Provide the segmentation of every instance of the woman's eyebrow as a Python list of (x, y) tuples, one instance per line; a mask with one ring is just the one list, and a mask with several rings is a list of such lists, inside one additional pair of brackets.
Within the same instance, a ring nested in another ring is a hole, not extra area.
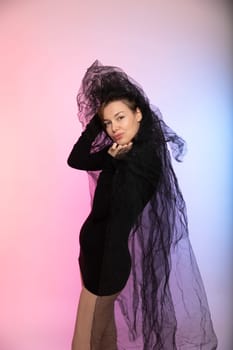
[[(116, 118), (119, 114), (124, 112), (125, 111), (120, 111), (116, 113), (116, 115), (115, 113), (113, 117)], [(106, 118), (103, 117), (103, 121), (107, 121), (112, 119)]]
[(121, 111), (117, 112), (114, 116), (114, 117), (119, 116), (117, 115), (124, 112), (125, 111)]

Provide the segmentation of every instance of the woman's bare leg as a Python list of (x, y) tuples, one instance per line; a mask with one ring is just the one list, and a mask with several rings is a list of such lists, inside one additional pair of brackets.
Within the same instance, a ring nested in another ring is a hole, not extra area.
[(91, 293), (86, 289), (82, 288), (79, 301), (78, 308), (75, 325), (74, 333), (72, 343), (72, 350), (91, 350), (90, 343), (91, 345), (91, 336), (93, 323), (93, 319), (94, 315), (97, 296)]
[(114, 303), (116, 299), (118, 294), (114, 294), (116, 295), (98, 297), (96, 301), (95, 314), (94, 312), (93, 325), (91, 339), (91, 350), (117, 350), (117, 338), (115, 321), (114, 314)]
[(80, 296), (72, 344), (72, 350), (117, 350), (116, 339), (116, 329), (114, 317), (114, 302), (118, 294), (110, 296), (97, 296), (91, 293), (87, 290), (84, 287), (81, 292)]

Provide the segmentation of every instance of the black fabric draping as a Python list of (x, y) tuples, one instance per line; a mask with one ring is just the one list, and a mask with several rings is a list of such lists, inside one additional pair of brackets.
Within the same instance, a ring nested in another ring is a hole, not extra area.
[[(105, 246), (104, 254), (115, 254), (111, 248), (112, 240), (120, 231), (130, 231), (130, 235), (123, 233), (123, 244), (130, 254), (126, 266), (120, 256), (113, 258), (114, 264), (118, 261), (118, 266), (102, 266), (99, 289), (100, 295), (115, 293), (117, 276), (111, 276), (111, 270), (125, 271), (125, 278), (119, 286), (121, 290), (117, 300), (116, 315), (119, 350), (129, 349), (154, 350), (213, 350), (217, 348), (217, 340), (214, 332), (204, 286), (189, 239), (186, 206), (173, 169), (168, 144), (174, 158), (179, 162), (185, 153), (185, 142), (165, 124), (158, 109), (153, 107), (140, 86), (118, 67), (104, 66), (96, 60), (85, 74), (77, 97), (78, 109), (78, 117), (89, 139), (89, 155), (105, 153), (111, 142), (105, 131), (100, 128), (96, 134), (92, 131), (89, 123), (98, 112), (103, 102), (119, 99), (133, 99), (142, 112), (143, 117), (139, 131), (133, 143), (133, 148), (124, 157), (111, 161), (114, 168), (109, 216), (106, 233), (110, 237)], [(100, 172), (89, 168), (88, 172), (92, 204)], [(121, 325), (122, 319), (127, 327), (127, 333)]]

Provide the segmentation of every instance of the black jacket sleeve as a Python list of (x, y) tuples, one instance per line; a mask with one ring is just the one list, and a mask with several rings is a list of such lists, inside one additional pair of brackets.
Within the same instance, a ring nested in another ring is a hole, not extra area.
[(100, 132), (103, 130), (98, 115), (95, 115), (91, 120), (84, 131), (82, 133), (78, 140), (75, 144), (68, 158), (67, 162), (70, 167), (77, 169), (91, 171), (99, 170), (103, 169), (105, 163), (107, 159), (112, 156), (107, 153), (109, 146), (96, 153), (90, 153), (92, 143)]

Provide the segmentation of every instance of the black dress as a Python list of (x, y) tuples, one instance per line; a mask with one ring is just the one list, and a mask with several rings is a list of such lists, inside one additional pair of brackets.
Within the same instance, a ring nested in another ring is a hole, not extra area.
[(125, 286), (130, 274), (131, 266), (131, 260), (128, 247), (128, 240), (131, 229), (137, 222), (138, 217), (156, 190), (156, 185), (158, 181), (160, 172), (160, 164), (149, 143), (150, 142), (139, 145), (135, 144), (129, 154), (133, 152), (134, 163), (129, 161), (128, 153), (120, 158), (114, 158), (108, 154), (109, 146), (96, 153), (90, 153), (92, 143), (100, 131), (98, 117), (94, 117), (74, 146), (68, 159), (68, 163), (71, 167), (82, 170), (91, 171), (101, 171), (99, 175), (90, 213), (83, 225), (80, 232), (80, 250), (79, 263), (84, 286), (91, 292), (99, 296), (110, 295), (120, 292)]
[[(97, 114), (91, 120), (73, 148), (68, 159), (68, 164), (74, 168), (88, 171), (89, 178), (94, 176), (94, 188), (97, 179), (91, 210), (80, 231), (80, 251), (79, 262), (83, 283), (86, 289), (98, 296), (108, 296), (119, 293), (117, 299), (119, 308), (116, 315), (122, 314), (127, 325), (129, 345), (145, 350), (189, 350), (193, 349), (214, 350), (217, 346), (217, 340), (214, 332), (205, 291), (189, 239), (185, 204), (166, 149), (164, 155), (157, 156), (157, 150), (148, 138), (141, 139), (139, 133), (134, 141), (132, 149), (120, 158), (113, 158), (108, 153), (109, 145), (97, 151), (95, 147), (98, 138), (103, 132)], [(123, 350), (127, 349), (125, 337), (120, 324), (116, 323), (119, 342), (123, 339), (119, 349)]]
[[(189, 238), (188, 222), (185, 203), (172, 163), (171, 154), (176, 161), (181, 161), (185, 151), (185, 142), (165, 123), (159, 110), (151, 105), (145, 93), (139, 85), (118, 67), (104, 66), (96, 60), (85, 74), (77, 97), (78, 109), (78, 118), (85, 130), (74, 147), (67, 162), (70, 166), (78, 169), (87, 170), (88, 174), (92, 204), (92, 209), (80, 232), (80, 267), (84, 285), (90, 292), (100, 296), (110, 295), (120, 292), (117, 296), (115, 314), (117, 320), (116, 325), (119, 350), (131, 349), (156, 350), (215, 350), (217, 346), (217, 339), (214, 331), (205, 290)], [(143, 116), (137, 136), (133, 141), (133, 148), (120, 159), (113, 158), (107, 153), (111, 141), (104, 133), (97, 115), (100, 106), (115, 97), (119, 99), (125, 98), (134, 101), (141, 111)], [(121, 318), (126, 327), (121, 327)]]

